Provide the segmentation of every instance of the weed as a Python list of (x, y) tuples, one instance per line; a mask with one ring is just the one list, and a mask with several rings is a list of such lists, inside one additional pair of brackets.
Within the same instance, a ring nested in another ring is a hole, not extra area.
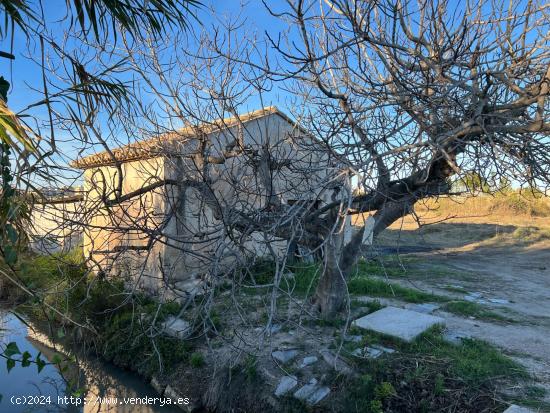
[(459, 286), (447, 285), (443, 288), (446, 290), (450, 292), (454, 292), (463, 294), (468, 291), (463, 287)]
[[(346, 389), (342, 400), (337, 401), (343, 404), (345, 412), (359, 412), (378, 413), (382, 411), (414, 411), (421, 412), (444, 411), (452, 405), (453, 411), (462, 412), (493, 410), (502, 411), (504, 405), (494, 399), (494, 392), (501, 381), (516, 381), (527, 376), (526, 371), (512, 360), (503, 355), (499, 350), (484, 342), (476, 340), (466, 340), (460, 345), (453, 345), (442, 339), (441, 328), (434, 327), (411, 343), (400, 342), (394, 339), (390, 345), (399, 351), (384, 358), (373, 360), (357, 360), (357, 370), (369, 373), (341, 385)], [(367, 342), (387, 345), (392, 339), (385, 336), (369, 333), (364, 336)]]
[(399, 285), (386, 282), (387, 281), (360, 275), (351, 279), (348, 284), (348, 289), (351, 294), (361, 294), (382, 297), (398, 298), (408, 302), (419, 303), (430, 301), (437, 302), (443, 302), (447, 300), (447, 298), (429, 293), (426, 293), (415, 289), (404, 287)]
[(189, 361), (190, 365), (195, 368), (197, 368), (202, 367), (205, 363), (204, 357), (202, 353), (198, 352), (193, 352), (190, 356)]
[(510, 322), (514, 322), (514, 320), (510, 318), (486, 309), (482, 305), (472, 302), (460, 300), (447, 302), (443, 308), (447, 311), (458, 315), (470, 317), (474, 317), (480, 319), (495, 321)]
[(360, 314), (357, 315), (359, 316), (363, 316), (379, 310), (385, 307), (380, 303), (380, 301), (376, 299), (367, 301), (352, 300), (350, 307), (353, 308), (366, 308), (368, 312), (364, 312)]
[(252, 355), (248, 355), (245, 360), (244, 367), (244, 371), (247, 381), (251, 382), (255, 381), (258, 375), (257, 366), (257, 361), (258, 363), (256, 356)]

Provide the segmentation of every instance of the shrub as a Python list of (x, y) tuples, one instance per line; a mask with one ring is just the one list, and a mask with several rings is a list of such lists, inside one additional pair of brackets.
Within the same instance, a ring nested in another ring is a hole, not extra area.
[(204, 365), (204, 363), (205, 363), (203, 354), (199, 352), (193, 352), (190, 357), (189, 360), (191, 366), (195, 368), (198, 368)]

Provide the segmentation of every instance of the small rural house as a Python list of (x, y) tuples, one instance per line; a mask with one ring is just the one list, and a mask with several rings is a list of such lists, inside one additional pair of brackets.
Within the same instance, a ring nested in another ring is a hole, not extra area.
[(43, 254), (47, 254), (59, 252), (66, 252), (82, 245), (82, 235), (80, 221), (82, 210), (82, 192), (80, 188), (69, 187), (60, 189), (42, 188), (40, 193), (30, 193), (33, 200), (30, 218), (31, 230), (29, 234), (30, 238), (29, 246), (32, 251)]
[[(84, 253), (94, 264), (96, 270), (131, 277), (141, 288), (156, 294), (166, 290), (187, 291), (206, 276), (222, 272), (248, 254), (260, 255), (288, 250), (287, 242), (280, 239), (270, 239), (264, 234), (241, 232), (237, 234), (228, 233), (224, 225), (224, 212), (237, 210), (247, 214), (260, 214), (268, 199), (274, 197), (289, 205), (299, 202), (312, 202), (314, 207), (329, 201), (334, 191), (342, 190), (343, 180), (336, 181), (328, 179), (336, 170), (334, 160), (321, 148), (319, 143), (276, 107), (268, 107), (241, 116), (217, 120), (159, 135), (108, 151), (85, 157), (73, 162), (72, 166), (84, 170), (85, 211), (83, 238)], [(200, 192), (206, 183), (211, 191), (207, 200)], [(236, 141), (243, 147), (239, 155), (227, 155), (235, 152)], [(238, 244), (233, 241), (235, 236), (242, 237)], [(213, 213), (219, 207), (220, 214)]]

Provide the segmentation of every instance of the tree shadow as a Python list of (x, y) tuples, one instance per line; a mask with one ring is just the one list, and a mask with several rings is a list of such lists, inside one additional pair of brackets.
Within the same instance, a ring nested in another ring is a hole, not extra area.
[(390, 251), (397, 253), (408, 253), (421, 252), (449, 248), (460, 248), (471, 244), (480, 243), (485, 241), (492, 240), (498, 243), (498, 240), (506, 237), (513, 236), (522, 228), (514, 225), (505, 225), (482, 223), (457, 223), (443, 222), (423, 226), (415, 229), (388, 229), (378, 237), (372, 248), (383, 253)]

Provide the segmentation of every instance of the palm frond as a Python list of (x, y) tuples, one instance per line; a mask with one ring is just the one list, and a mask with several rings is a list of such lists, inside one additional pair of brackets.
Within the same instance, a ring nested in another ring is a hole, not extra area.
[(16, 142), (23, 145), (28, 151), (34, 151), (34, 145), (25, 128), (19, 121), (16, 114), (9, 109), (4, 101), (0, 98), (0, 140), (12, 147), (16, 146)]
[[(97, 41), (110, 35), (116, 40), (117, 34), (117, 25), (119, 25), (134, 37), (141, 37), (147, 34), (157, 37), (163, 35), (168, 29), (179, 27), (185, 30), (189, 28), (190, 20), (196, 20), (195, 9), (203, 5), (200, 0), (66, 0), (66, 7), (72, 24), (78, 23), (84, 34), (92, 33)], [(5, 37), (12, 23), (20, 27), (27, 34), (31, 21), (40, 22), (39, 16), (34, 12), (34, 7), (29, 0), (0, 0), (0, 13), (4, 14), (3, 23), (0, 27), (0, 38)]]

